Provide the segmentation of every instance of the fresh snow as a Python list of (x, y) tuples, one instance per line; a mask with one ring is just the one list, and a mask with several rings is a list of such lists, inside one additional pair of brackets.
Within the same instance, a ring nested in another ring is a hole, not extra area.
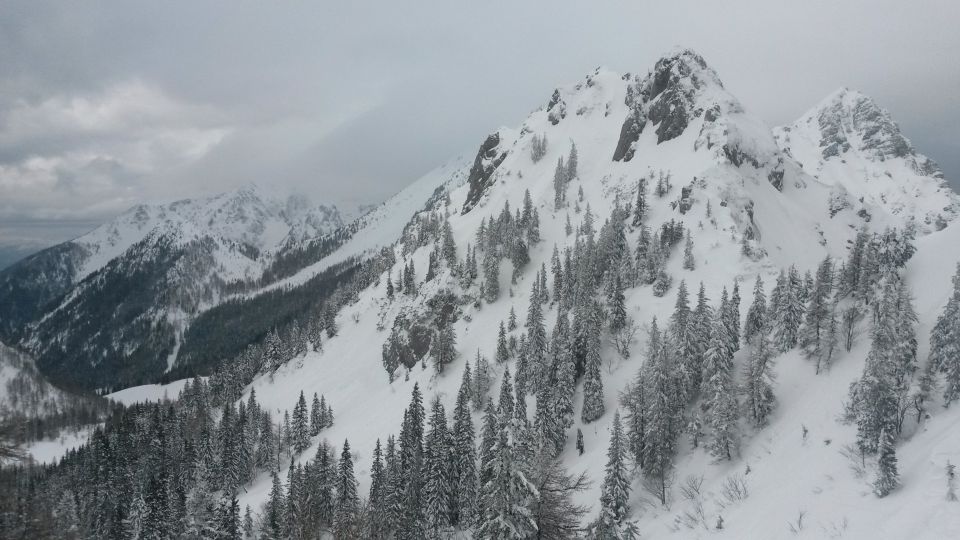
[(177, 399), (183, 387), (189, 379), (183, 379), (164, 384), (150, 384), (126, 388), (122, 390), (114, 392), (105, 396), (110, 399), (121, 403), (127, 406), (138, 403), (164, 401)]
[(85, 444), (97, 426), (87, 426), (76, 431), (63, 431), (60, 436), (54, 439), (47, 439), (32, 442), (23, 449), (33, 462), (40, 464), (54, 464), (71, 450), (76, 449)]

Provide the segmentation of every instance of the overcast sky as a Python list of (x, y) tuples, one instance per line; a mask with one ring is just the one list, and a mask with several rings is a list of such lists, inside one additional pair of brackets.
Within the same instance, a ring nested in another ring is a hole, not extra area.
[(486, 134), (502, 125), (515, 125), (548, 100), (554, 86), (576, 81), (601, 64), (622, 72), (646, 72), (659, 56), (678, 45), (696, 48), (717, 71), (729, 90), (770, 125), (790, 122), (841, 85), (862, 90), (889, 110), (918, 149), (939, 162), (956, 187), (960, 184), (960, 12), (955, 1), (906, 1), (570, 2), (426, 2), (315, 2), (175, 1), (57, 2), (4, 0), (0, 5), (0, 245), (50, 243), (64, 240), (140, 201), (155, 201), (217, 192), (250, 182), (308, 193), (316, 201), (351, 206), (381, 201), (433, 167), (464, 151), (473, 153)]

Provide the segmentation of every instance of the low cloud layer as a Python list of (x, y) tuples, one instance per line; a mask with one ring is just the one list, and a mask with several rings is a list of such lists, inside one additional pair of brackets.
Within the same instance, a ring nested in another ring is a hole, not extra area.
[(698, 49), (745, 106), (773, 125), (791, 121), (840, 85), (860, 89), (889, 109), (919, 150), (938, 160), (955, 186), (960, 186), (960, 72), (955, 65), (960, 49), (960, 12), (954, 2), (936, 1), (915, 5), (893, 0), (811, 1), (786, 5), (757, 0), (732, 4), (689, 2), (662, 3), (502, 2), (467, 4), (436, 2), (359, 4), (326, 2), (276, 5), (228, 2), (52, 2), (16, 0), (0, 8), (0, 168), (0, 244), (58, 242), (137, 203), (213, 193), (249, 182), (309, 193), (315, 200), (351, 206), (379, 201), (459, 152), (473, 152), (486, 134), (501, 125), (514, 125), (547, 100), (554, 86), (578, 80), (599, 64), (621, 71), (646, 71), (662, 53), (678, 44)]

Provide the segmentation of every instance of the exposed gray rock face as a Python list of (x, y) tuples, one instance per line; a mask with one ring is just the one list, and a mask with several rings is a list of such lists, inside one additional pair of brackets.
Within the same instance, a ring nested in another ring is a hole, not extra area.
[(828, 104), (822, 108), (817, 119), (822, 137), (820, 143), (824, 159), (839, 156), (848, 151), (855, 145), (857, 150), (872, 160), (881, 161), (892, 158), (906, 158), (918, 174), (942, 178), (942, 172), (937, 164), (924, 156), (917, 155), (909, 140), (903, 134), (888, 112), (875, 103), (871, 98), (858, 92), (844, 88), (834, 94)]
[(552, 125), (557, 125), (560, 121), (566, 117), (566, 105), (561, 96), (559, 90), (555, 90), (547, 106), (548, 118)]
[(699, 55), (689, 50), (684, 50), (657, 61), (653, 70), (643, 78), (638, 77), (627, 89), (626, 103), (633, 112), (625, 119), (613, 158), (614, 161), (629, 161), (633, 156), (632, 146), (649, 122), (656, 126), (658, 144), (679, 137), (693, 120), (704, 114), (704, 109), (697, 104), (697, 96), (708, 84), (715, 84), (722, 88), (720, 80)]
[(469, 191), (462, 210), (464, 214), (470, 211), (477, 203), (490, 185), (493, 173), (506, 157), (508, 151), (498, 152), (498, 147), (500, 143), (500, 133), (492, 133), (481, 145), (468, 177)]
[(632, 114), (625, 119), (621, 129), (621, 133), (613, 157), (613, 161), (630, 161), (634, 154), (633, 143), (637, 141), (645, 125), (645, 118)]

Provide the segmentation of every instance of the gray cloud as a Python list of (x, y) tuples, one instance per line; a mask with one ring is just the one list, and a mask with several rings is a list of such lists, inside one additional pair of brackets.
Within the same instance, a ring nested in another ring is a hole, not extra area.
[[(784, 4), (755, 0), (733, 3), (524, 2), (304, 3), (277, 5), (229, 2), (48, 2), (8, 1), (0, 11), (0, 202), (0, 227), (52, 219), (105, 219), (133, 203), (215, 192), (251, 181), (308, 192), (317, 200), (351, 205), (379, 201), (458, 152), (473, 152), (485, 134), (502, 125), (514, 125), (547, 100), (554, 86), (576, 81), (600, 64), (622, 71), (646, 71), (662, 53), (678, 43), (699, 50), (743, 104), (773, 125), (791, 121), (839, 86), (850, 86), (871, 95), (889, 109), (918, 148), (939, 162), (955, 185), (960, 186), (960, 96), (958, 9), (953, 1), (931, 1), (919, 6), (892, 0), (809, 1)], [(47, 242), (65, 239), (46, 234)]]

